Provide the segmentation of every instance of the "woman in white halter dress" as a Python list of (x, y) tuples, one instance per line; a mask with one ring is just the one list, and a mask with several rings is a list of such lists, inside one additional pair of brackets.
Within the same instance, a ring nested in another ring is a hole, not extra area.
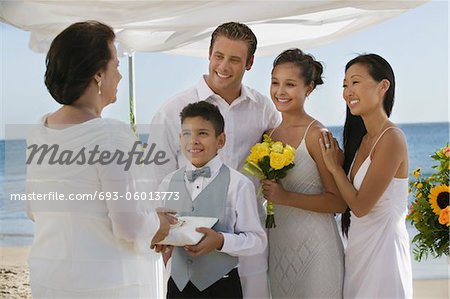
[(403, 133), (389, 119), (394, 100), (395, 80), (393, 71), (388, 62), (376, 54), (367, 54), (356, 57), (347, 64), (344, 82), (344, 98), (347, 103), (347, 115), (344, 130), (344, 167), (336, 160), (337, 144), (330, 133), (324, 133), (320, 143), (325, 164), (333, 176), (341, 194), (352, 212), (343, 215), (343, 232), (348, 231), (348, 243), (345, 252), (344, 298), (412, 298), (412, 275), (408, 234), (406, 230), (405, 218), (407, 210), (408, 184), (408, 158), (406, 142)]
[[(400, 298), (407, 298), (412, 296), (411, 289), (412, 274), (410, 258), (409, 239), (405, 224), (406, 210), (408, 195), (408, 178), (398, 178), (394, 177), (383, 194), (372, 209), (366, 216), (358, 218), (351, 212), (351, 225), (349, 229), (348, 241), (345, 264), (346, 274), (344, 284), (344, 298), (353, 298), (373, 297), (381, 298), (391, 297)], [(355, 174), (353, 181), (354, 189), (359, 190), (371, 163), (371, 155), (377, 143), (389, 129), (397, 129), (393, 127), (388, 127), (382, 132), (373, 146), (369, 154)], [(390, 267), (397, 264), (399, 267)]]
[(344, 253), (333, 213), (345, 211), (346, 205), (340, 197), (336, 186), (322, 159), (318, 140), (324, 127), (305, 112), (303, 108), (304, 101), (317, 84), (321, 84), (321, 65), (310, 56), (297, 49), (284, 51), (276, 58), (272, 75), (271, 96), (277, 108), (282, 114), (282, 123), (269, 133), (274, 140), (296, 147), (295, 166), (289, 170), (286, 177), (279, 182), (264, 180), (262, 182), (264, 197), (275, 204), (275, 218), (276, 228), (269, 228), (269, 275), (272, 298), (342, 298), (344, 270)]

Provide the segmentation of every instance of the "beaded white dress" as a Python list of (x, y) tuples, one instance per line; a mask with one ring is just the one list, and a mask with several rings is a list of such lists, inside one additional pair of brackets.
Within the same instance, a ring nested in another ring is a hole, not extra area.
[[(343, 246), (337, 228), (336, 222), (333, 214), (319, 213), (281, 205), (275, 205), (275, 216), (276, 228), (269, 229), (269, 276), (272, 294), (272, 298), (342, 298), (342, 294), (344, 274), (344, 255)], [(305, 138), (312, 122), (308, 127), (303, 138), (296, 152), (294, 168), (290, 169), (287, 175), (282, 181), (283, 187), (289, 191), (307, 194), (320, 194), (323, 190), (321, 179), (315, 162), (308, 152)]]

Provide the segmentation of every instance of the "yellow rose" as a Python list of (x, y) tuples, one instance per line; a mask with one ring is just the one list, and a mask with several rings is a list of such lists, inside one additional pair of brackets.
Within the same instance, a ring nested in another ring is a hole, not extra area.
[(277, 153), (281, 153), (279, 154), (283, 153), (284, 148), (282, 143), (278, 141), (279, 142), (275, 142), (271, 145), (270, 149), (271, 151)]
[(423, 187), (423, 184), (422, 183), (418, 183), (417, 185), (417, 189), (418, 187), (419, 189)]
[(285, 156), (286, 160), (286, 164), (285, 166), (289, 165), (289, 164), (293, 163), (295, 155), (294, 157), (294, 155), (291, 150), (290, 150), (286, 148), (284, 149), (282, 154)]
[(254, 145), (251, 150), (252, 153), (258, 153), (261, 158), (265, 156), (268, 156), (270, 151), (268, 146), (265, 146), (267, 145), (260, 143), (258, 143)]
[(417, 196), (417, 198), (422, 198), (423, 194), (422, 196), (422, 193), (418, 193)]
[(285, 165), (286, 161), (286, 157), (282, 154), (274, 152), (271, 152), (269, 156), (270, 158), (270, 165), (273, 169), (277, 170), (282, 169)]
[(255, 152), (253, 152), (247, 157), (247, 161), (253, 162), (253, 163), (257, 164), (259, 161), (259, 154)]
[(266, 149), (270, 149), (270, 146), (271, 144), (267, 142), (263, 142), (260, 144), (264, 146), (268, 148)]
[(261, 160), (264, 156), (268, 156), (270, 151), (268, 147), (269, 146), (263, 145), (265, 144), (257, 143), (259, 144), (255, 144), (251, 149), (251, 153), (248, 158), (248, 160), (253, 162), (256, 163)]
[(447, 206), (446, 208), (442, 210), (438, 220), (440, 224), (448, 226), (450, 226), (450, 206)]
[(289, 150), (295, 157), (296, 149), (288, 144), (286, 144), (285, 149), (285, 150)]
[(268, 150), (270, 150), (270, 148), (271, 144), (266, 142), (262, 142), (261, 144), (260, 142), (260, 145)]
[(415, 169), (412, 174), (413, 174), (414, 177), (418, 178), (420, 176), (421, 168), (420, 167), (416, 169)]

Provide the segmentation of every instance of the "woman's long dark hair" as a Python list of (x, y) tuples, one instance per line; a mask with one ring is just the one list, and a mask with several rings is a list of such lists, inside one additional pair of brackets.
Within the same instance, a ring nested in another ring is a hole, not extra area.
[[(369, 74), (375, 81), (380, 82), (384, 79), (388, 80), (390, 84), (389, 88), (386, 92), (383, 103), (384, 110), (389, 118), (394, 103), (395, 89), (395, 79), (393, 70), (389, 63), (382, 57), (376, 54), (365, 54), (356, 57), (347, 63), (345, 70), (346, 72), (353, 64), (358, 64), (366, 66)], [(367, 132), (361, 116), (352, 115), (349, 108), (347, 106), (346, 113), (346, 117), (343, 134), (344, 150), (344, 171), (348, 174), (355, 155), (361, 143), (363, 137)], [(348, 237), (348, 231), (350, 224), (350, 209), (348, 208), (346, 212), (342, 214), (341, 227), (344, 235)]]

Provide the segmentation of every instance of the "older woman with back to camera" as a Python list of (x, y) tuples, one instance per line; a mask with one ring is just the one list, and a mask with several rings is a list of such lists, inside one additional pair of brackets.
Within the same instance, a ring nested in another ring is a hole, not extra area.
[[(96, 150), (100, 153), (128, 152), (137, 140), (129, 126), (115, 120), (100, 118), (103, 108), (116, 101), (117, 86), (122, 77), (118, 69), (119, 62), (114, 44), (115, 34), (109, 26), (93, 21), (72, 24), (53, 40), (47, 56), (46, 63), (45, 83), (51, 95), (62, 107), (55, 112), (44, 116), (39, 125), (35, 127), (27, 140), (29, 160), (32, 158), (30, 145), (58, 145), (58, 153), (73, 154), (72, 158), (78, 157), (74, 163), (52, 163), (50, 154), (44, 155), (42, 161), (34, 160), (28, 161), (27, 176), (27, 192), (38, 194), (53, 192), (64, 195), (66, 200), (48, 201), (30, 201), (27, 206), (28, 215), (35, 223), (35, 235), (29, 258), (31, 289), (34, 298), (124, 298), (141, 298), (156, 297), (158, 288), (155, 272), (156, 258), (150, 251), (151, 245), (165, 238), (174, 219), (168, 214), (156, 212), (141, 202), (124, 200), (125, 194), (135, 192), (145, 169), (142, 165), (133, 165), (128, 169), (116, 161), (101, 163), (81, 158), (81, 153), (86, 154)], [(82, 194), (94, 196), (94, 200), (73, 200), (73, 196)]]

